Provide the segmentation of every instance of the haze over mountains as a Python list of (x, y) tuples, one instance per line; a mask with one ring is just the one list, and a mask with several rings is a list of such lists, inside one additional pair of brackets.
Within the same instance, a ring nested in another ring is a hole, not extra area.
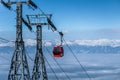
[[(63, 46), (65, 50), (66, 51), (70, 50), (67, 48), (66, 43), (71, 47), (74, 52), (77, 53), (109, 53), (107, 54), (111, 53), (118, 54), (120, 53), (120, 40), (114, 40), (104, 39), (101, 39), (97, 40), (79, 40), (69, 41), (65, 41), (67, 42), (62, 44), (64, 45)], [(8, 53), (15, 48), (12, 47), (14, 47), (14, 43), (12, 42), (0, 42), (0, 51), (7, 53)], [(31, 54), (34, 50), (36, 45), (36, 40), (30, 39), (26, 39), (25, 42), (26, 47), (30, 50)], [(59, 42), (57, 41), (51, 41), (45, 40), (44, 42), (43, 40), (43, 45), (52, 49), (53, 45), (59, 44)]]

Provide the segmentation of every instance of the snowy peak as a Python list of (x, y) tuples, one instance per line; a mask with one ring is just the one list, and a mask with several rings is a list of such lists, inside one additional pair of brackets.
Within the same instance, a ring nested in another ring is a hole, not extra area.
[[(99, 39), (97, 40), (82, 40), (68, 41), (67, 39), (66, 43), (64, 41), (63, 45), (66, 45), (67, 42), (67, 44), (72, 45), (86, 46), (107, 46), (116, 47), (120, 46), (120, 40), (115, 40), (103, 39)], [(27, 40), (23, 40), (25, 41), (25, 45), (28, 46), (35, 46), (36, 44), (36, 40), (34, 39), (25, 39)], [(61, 43), (58, 41), (52, 41), (44, 40), (43, 43), (45, 46), (51, 46), (53, 44), (57, 44), (57, 45)], [(0, 47), (9, 46), (14, 46), (14, 43), (12, 42), (0, 42)]]
[(104, 39), (101, 39), (97, 40), (78, 40), (74, 41), (74, 43), (80, 45), (93, 46), (109, 46), (116, 47), (120, 46), (120, 40), (114, 40)]
[[(63, 43), (64, 49), (65, 51), (69, 51), (69, 50), (66, 45), (66, 42), (69, 46), (70, 44), (70, 46), (75, 53), (118, 53), (119, 55), (120, 51), (120, 40), (114, 40), (104, 39), (100, 39), (98, 40), (79, 40), (71, 41), (67, 41)], [(0, 42), (0, 49), (2, 52), (9, 53), (11, 49), (12, 52), (13, 50), (14, 42)], [(32, 52), (33, 54), (36, 46), (36, 40), (34, 39), (28, 39), (24, 40), (26, 48), (30, 50), (31, 54)], [(57, 45), (61, 43), (60, 42), (56, 40), (55, 41), (51, 41), (45, 40), (43, 41), (43, 45), (49, 48), (51, 48), (52, 51), (53, 45)], [(7, 51), (9, 52), (6, 52)]]

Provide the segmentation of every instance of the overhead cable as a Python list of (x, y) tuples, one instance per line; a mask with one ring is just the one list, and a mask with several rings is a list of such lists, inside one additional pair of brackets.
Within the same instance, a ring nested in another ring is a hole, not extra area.
[[(71, 79), (66, 73), (60, 65), (56, 60), (56, 59), (52, 57), (53, 59), (61, 70), (65, 75), (68, 80), (72, 80)], [(49, 54), (51, 56), (50, 52), (46, 46), (44, 46)]]
[(71, 48), (67, 43), (65, 39), (63, 37), (63, 41), (64, 41), (66, 45), (69, 49), (76, 60), (84, 71), (87, 76), (89, 79), (90, 80), (92, 80), (90, 76), (84, 67), (80, 62), (75, 54)]

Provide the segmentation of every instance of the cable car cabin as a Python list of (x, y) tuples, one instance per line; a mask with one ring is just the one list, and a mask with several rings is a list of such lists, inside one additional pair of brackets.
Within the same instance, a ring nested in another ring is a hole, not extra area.
[(63, 56), (64, 55), (64, 51), (62, 46), (55, 46), (53, 49), (53, 56), (58, 58)]

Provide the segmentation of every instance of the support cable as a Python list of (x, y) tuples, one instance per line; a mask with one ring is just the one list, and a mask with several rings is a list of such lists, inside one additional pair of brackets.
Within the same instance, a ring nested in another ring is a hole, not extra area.
[(1, 55), (0, 54), (1, 59), (2, 57), (3, 59), (8, 61), (9, 63), (10, 61), (8, 58)]
[(16, 41), (11, 41), (7, 39), (0, 37), (0, 40), (7, 41), (5, 42), (10, 42), (14, 43)]
[(28, 57), (31, 61), (34, 61), (34, 59), (31, 59), (33, 58), (29, 55), (27, 50), (25, 50), (26, 53)]
[[(0, 40), (3, 40), (7, 42), (11, 42), (14, 43), (16, 41), (11, 41), (7, 39), (0, 37)], [(27, 55), (30, 60), (33, 61), (34, 61), (30, 56), (28, 53), (27, 49), (26, 51)]]
[(43, 56), (47, 63), (50, 68), (55, 75), (56, 79), (59, 80), (59, 79), (55, 72), (48, 61), (45, 56)]
[[(11, 41), (7, 39), (0, 37), (0, 40), (7, 41), (5, 42), (10, 42), (14, 43), (14, 41)], [(4, 59), (4, 60), (11, 61), (9, 59), (1, 55), (0, 56), (0, 57)]]
[(50, 54), (50, 52), (46, 46), (44, 44), (44, 46), (49, 54), (53, 59), (61, 70), (65, 75), (68, 80), (72, 80), (71, 79), (65, 72), (58, 62), (57, 62), (55, 58), (53, 58)]
[(80, 62), (77, 57), (74, 53), (70, 46), (69, 46), (64, 38), (63, 37), (63, 41), (64, 41), (66, 45), (69, 49), (76, 60), (84, 71), (87, 76), (89, 79), (89, 80), (93, 80), (92, 79), (84, 67)]

